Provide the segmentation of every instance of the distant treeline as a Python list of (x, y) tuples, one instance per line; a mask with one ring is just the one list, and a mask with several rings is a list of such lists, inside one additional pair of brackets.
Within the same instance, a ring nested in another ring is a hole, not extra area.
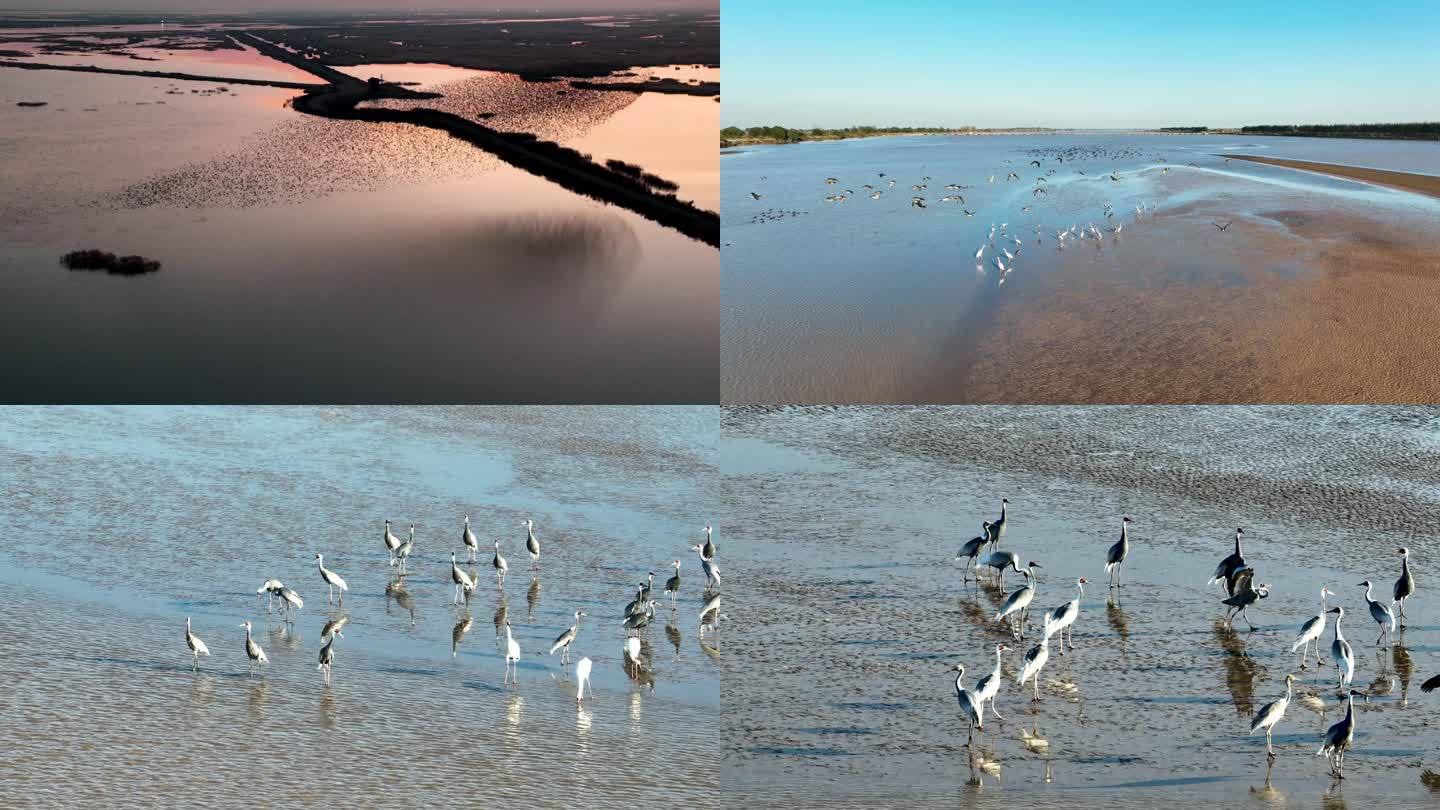
[(1192, 126), (1188, 127), (1163, 127), (1158, 130), (1164, 132), (1197, 133), (1206, 132), (1209, 128), (1205, 126)]
[(835, 129), (816, 128), (795, 129), (778, 126), (759, 126), (742, 129), (733, 126), (722, 129), (720, 135), (722, 142), (771, 143), (792, 143), (813, 140), (823, 140), (909, 134), (936, 134), (956, 132), (974, 131), (975, 127), (895, 127), (859, 126)]
[(1245, 134), (1326, 137), (1419, 139), (1430, 140), (1440, 140), (1440, 122), (1418, 122), (1414, 123), (1307, 125), (1259, 125), (1242, 127), (1240, 131)]

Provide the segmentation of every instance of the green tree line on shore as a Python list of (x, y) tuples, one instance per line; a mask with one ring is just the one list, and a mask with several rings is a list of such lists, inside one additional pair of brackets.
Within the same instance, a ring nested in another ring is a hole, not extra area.
[(1240, 132), (1248, 134), (1335, 137), (1366, 137), (1440, 140), (1440, 122), (1417, 122), (1413, 123), (1308, 125), (1255, 125), (1242, 127)]
[(900, 127), (858, 126), (834, 129), (818, 128), (790, 128), (779, 126), (759, 126), (744, 128), (730, 126), (722, 129), (720, 135), (722, 141), (760, 141), (780, 143), (789, 143), (811, 140), (850, 138), (903, 134), (933, 134), (963, 131), (974, 131), (975, 127)]

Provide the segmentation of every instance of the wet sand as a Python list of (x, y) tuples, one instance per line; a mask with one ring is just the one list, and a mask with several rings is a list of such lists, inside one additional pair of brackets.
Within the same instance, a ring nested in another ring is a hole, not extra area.
[(1436, 176), (1297, 160), (1234, 154), (1225, 157), (1322, 173), (1440, 197), (1440, 177)]
[[(1440, 616), (1423, 583), (1398, 646), (1379, 649), (1356, 583), (1368, 576), (1387, 590), (1400, 570), (1395, 546), (1408, 545), (1421, 580), (1440, 549), (1436, 479), (1440, 410), (1432, 408), (1119, 407), (753, 408), (722, 410), (722, 513), (734, 589), (745, 609), (727, 640), (721, 782), (732, 799), (752, 795), (795, 806), (993, 806), (1136, 807), (1209, 805), (1409, 807), (1433, 801), (1440, 704), (1417, 685), (1440, 670)], [(992, 618), (1003, 598), (993, 587), (963, 584), (954, 551), (998, 513), (1001, 496), (1010, 498), (1010, 520), (1002, 545), (1042, 564), (1034, 617), (1075, 597), (1074, 577), (1089, 578), (1071, 655), (1052, 654), (1036, 705), (1014, 685), (1017, 661), (1034, 636), (1007, 654), (998, 709), (969, 753), (947, 666), (964, 662), (969, 686), (994, 667), (994, 645), (1008, 637)], [(1315, 750), (1324, 727), (1338, 719), (1333, 667), (1301, 671), (1288, 646), (1300, 624), (1317, 610), (1320, 585), (1335, 589), (1357, 657), (1355, 683), (1374, 697), (1357, 706), (1358, 729), (1343, 783), (1332, 780)], [(1220, 592), (1203, 584), (1231, 547), (1235, 525), (1247, 530), (1246, 559), (1274, 590), (1250, 612), (1257, 629), (1224, 626)], [(1267, 773), (1263, 736), (1246, 736), (1253, 711), (1281, 694), (1289, 671), (1298, 671), (1297, 698), (1274, 736), (1278, 758)], [(1107, 596), (1104, 551), (1116, 538), (1121, 513), (1135, 517), (1124, 588)]]

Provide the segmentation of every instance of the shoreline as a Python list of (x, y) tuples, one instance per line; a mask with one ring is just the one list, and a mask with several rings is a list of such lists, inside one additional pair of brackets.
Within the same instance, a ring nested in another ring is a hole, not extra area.
[(1224, 157), (1322, 174), (1439, 197), (1440, 193), (1440, 176), (1423, 175), (1411, 173), (1290, 159), (1245, 155), (1219, 155)]

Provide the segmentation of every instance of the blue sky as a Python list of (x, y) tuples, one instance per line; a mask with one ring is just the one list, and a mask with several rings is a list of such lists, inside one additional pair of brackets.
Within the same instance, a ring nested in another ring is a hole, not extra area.
[(725, 0), (722, 6), (722, 125), (846, 126), (851, 124), (1108, 127), (1440, 120), (1440, 1), (1202, 2), (967, 2), (963, 0)]

